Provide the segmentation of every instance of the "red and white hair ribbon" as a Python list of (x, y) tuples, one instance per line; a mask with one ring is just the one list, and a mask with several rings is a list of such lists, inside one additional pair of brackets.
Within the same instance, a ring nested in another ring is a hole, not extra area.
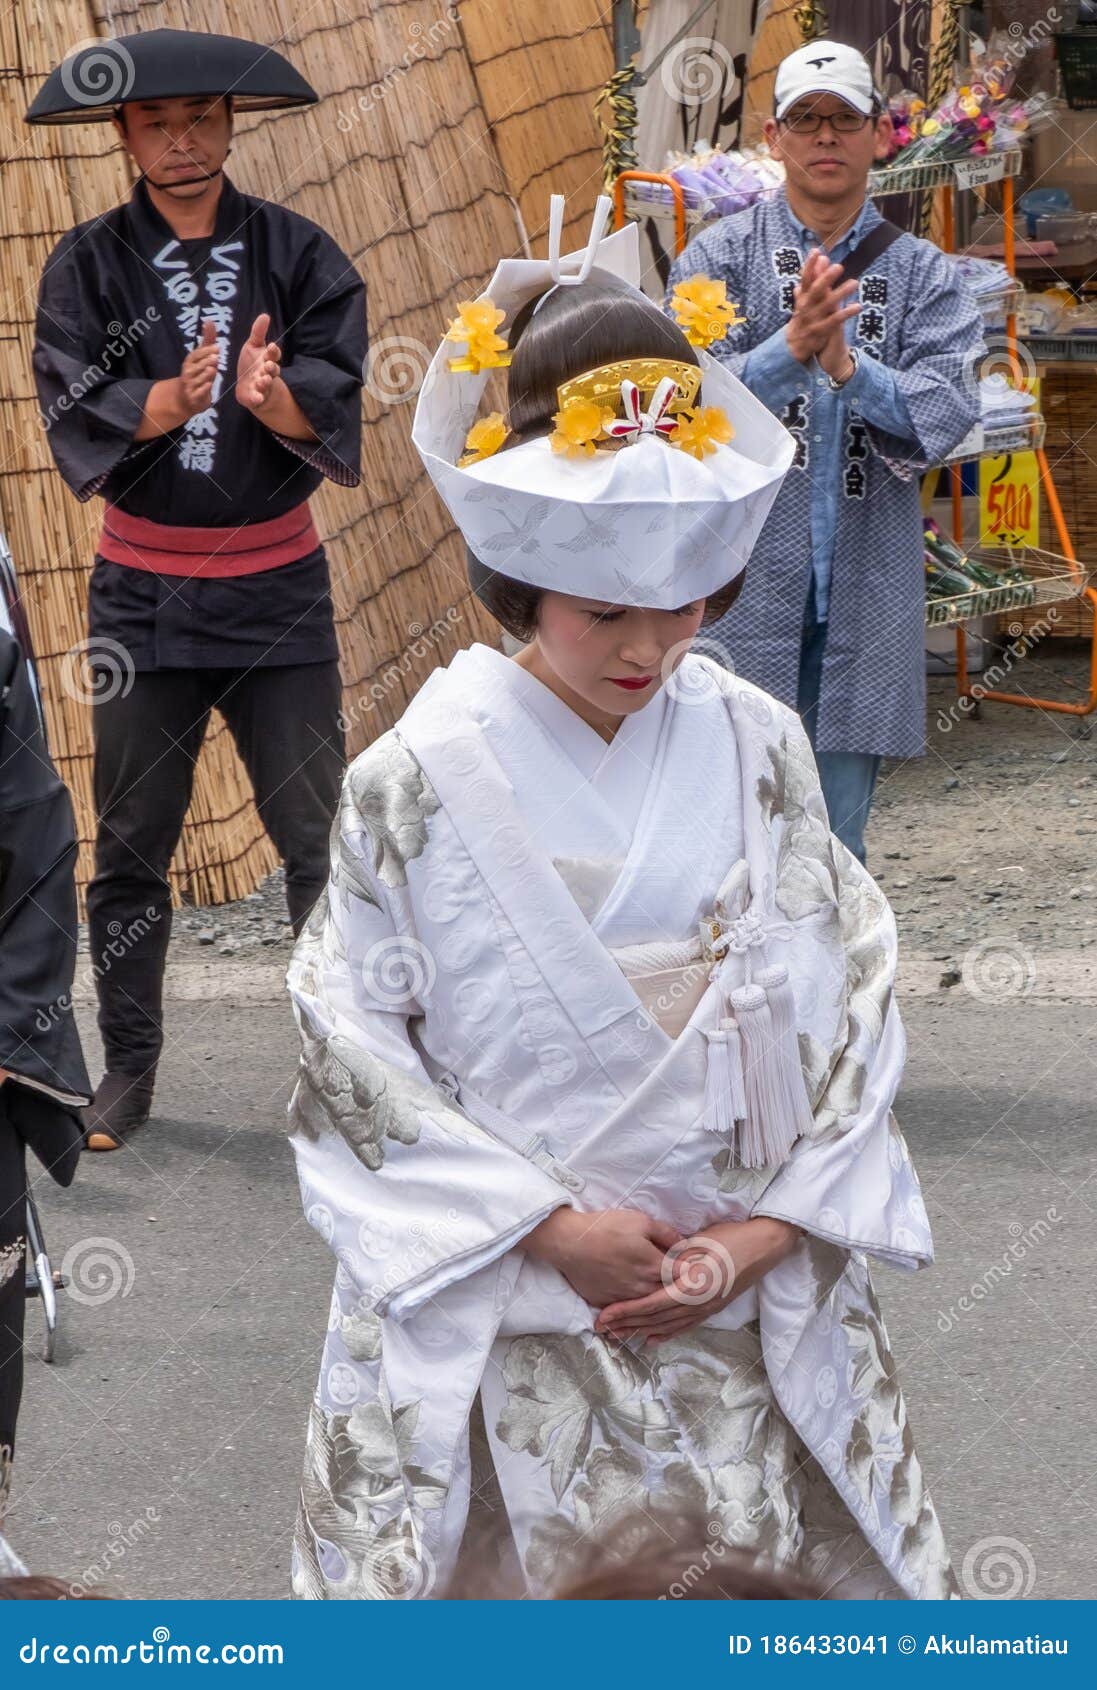
[(634, 442), (649, 433), (667, 436), (677, 427), (676, 420), (666, 414), (670, 401), (677, 389), (677, 384), (672, 378), (664, 377), (655, 389), (647, 410), (641, 410), (640, 392), (635, 383), (626, 379), (621, 384), (621, 394), (625, 416), (605, 424), (605, 433), (616, 438), (626, 438)]

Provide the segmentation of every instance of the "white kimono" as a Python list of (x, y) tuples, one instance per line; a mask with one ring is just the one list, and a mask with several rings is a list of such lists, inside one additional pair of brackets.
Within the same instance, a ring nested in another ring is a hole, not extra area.
[[(689, 654), (664, 689), (623, 723), (609, 746), (526, 670), (480, 644), (433, 673), (403, 717), (350, 766), (332, 839), (331, 879), (295, 949), (288, 980), (304, 1048), (290, 1119), (306, 1215), (338, 1257), (333, 1302), (310, 1428), (293, 1561), (293, 1593), (310, 1598), (443, 1595), (487, 1498), (503, 1510), (526, 1595), (549, 1595), (578, 1539), (603, 1530), (623, 1506), (701, 1512), (724, 1537), (816, 1578), (833, 1594), (938, 1598), (956, 1591), (942, 1534), (922, 1477), (865, 1257), (913, 1270), (932, 1260), (929, 1230), (916, 1176), (892, 1112), (905, 1046), (893, 993), (897, 941), (891, 909), (870, 876), (830, 834), (808, 740), (795, 713), (706, 659)], [(804, 1227), (807, 1237), (777, 1268), (703, 1324), (651, 1348), (594, 1335), (594, 1311), (554, 1267), (524, 1255), (521, 1238), (563, 1201), (585, 1210), (635, 1206), (687, 1233), (717, 1219), (769, 1214)], [(709, 1037), (720, 1015), (720, 988), (701, 954), (697, 927), (738, 862), (755, 958), (788, 966), (812, 1123), (782, 1165), (745, 1169), (702, 1116)]]

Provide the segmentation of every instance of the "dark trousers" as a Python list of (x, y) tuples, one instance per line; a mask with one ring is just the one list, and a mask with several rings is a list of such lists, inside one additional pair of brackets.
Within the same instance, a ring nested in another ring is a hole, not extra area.
[(23, 1349), (25, 1293), (26, 1177), (24, 1142), (8, 1118), (5, 1095), (12, 1082), (0, 1085), (0, 1521), (4, 1515), (5, 1491), (15, 1439), (15, 1430), (23, 1383)]
[(99, 1022), (108, 1070), (136, 1076), (156, 1062), (162, 1043), (162, 980), (172, 922), (168, 872), (190, 800), (194, 769), (213, 706), (224, 716), (252, 785), (260, 818), (285, 864), (288, 912), (296, 935), (325, 884), (329, 870), (328, 841), (345, 763), (337, 662), (241, 669), (163, 670), (137, 673), (127, 694), (110, 697), (109, 688), (93, 703), (95, 804), (97, 813), (96, 871), (87, 893), (90, 954), (99, 996)]

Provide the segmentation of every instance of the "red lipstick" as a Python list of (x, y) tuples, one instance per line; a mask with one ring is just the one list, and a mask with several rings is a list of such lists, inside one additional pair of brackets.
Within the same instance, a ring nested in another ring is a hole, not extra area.
[(627, 690), (642, 690), (651, 684), (653, 676), (625, 679), (621, 678), (608, 677), (614, 684)]

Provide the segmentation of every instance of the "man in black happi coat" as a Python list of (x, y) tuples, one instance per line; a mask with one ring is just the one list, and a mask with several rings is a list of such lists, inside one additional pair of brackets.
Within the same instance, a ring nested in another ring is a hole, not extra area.
[(29, 122), (111, 121), (141, 175), (128, 202), (66, 234), (47, 261), (40, 292), (34, 361), (40, 404), (57, 467), (79, 500), (100, 494), (106, 502), (90, 587), (88, 658), (99, 677), (94, 693), (96, 868), (87, 896), (91, 955), (105, 960), (112, 935), (128, 936), (96, 973), (107, 1068), (88, 1114), (89, 1149), (113, 1150), (148, 1117), (162, 1036), (162, 982), (171, 918), (167, 873), (187, 809), (196, 761), (213, 706), (223, 714), (247, 769), (262, 821), (285, 862), (289, 914), (297, 932), (328, 876), (327, 842), (344, 763), (338, 663), (327, 563), (307, 502), (325, 476), (346, 487), (359, 483), (360, 391), (366, 346), (364, 286), (351, 261), (320, 227), (298, 214), (240, 191), (223, 173), (236, 111), (311, 103), (316, 94), (279, 53), (230, 37), (158, 29), (84, 49), (51, 76), (27, 114)]

